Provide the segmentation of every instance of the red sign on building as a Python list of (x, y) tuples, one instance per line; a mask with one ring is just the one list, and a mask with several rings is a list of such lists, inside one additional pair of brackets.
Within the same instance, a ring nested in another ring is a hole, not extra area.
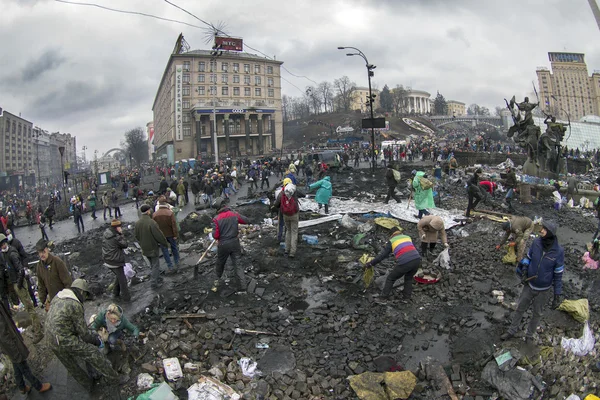
[(222, 50), (235, 51), (243, 51), (243, 41), (241, 38), (219, 37), (215, 37), (215, 45)]

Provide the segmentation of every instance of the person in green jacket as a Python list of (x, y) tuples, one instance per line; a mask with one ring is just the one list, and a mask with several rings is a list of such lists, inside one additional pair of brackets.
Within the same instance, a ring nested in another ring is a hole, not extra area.
[(105, 309), (100, 310), (92, 322), (89, 327), (97, 332), (102, 328), (106, 329), (108, 336), (107, 341), (111, 349), (116, 345), (119, 344), (124, 352), (126, 350), (124, 343), (121, 339), (124, 330), (128, 331), (136, 338), (139, 336), (140, 332), (138, 327), (130, 322), (124, 314), (122, 308), (115, 304), (111, 304)]
[(418, 215), (418, 219), (420, 219), (425, 215), (429, 215), (428, 208), (435, 208), (433, 196), (433, 188), (431, 188), (424, 190), (421, 185), (421, 181), (420, 178), (426, 178), (425, 172), (421, 171), (413, 171), (414, 178), (412, 184), (414, 191), (415, 208), (419, 211)]
[(91, 216), (94, 220), (97, 219), (96, 214), (97, 197), (96, 196), (95, 191), (92, 190), (90, 194), (90, 196), (88, 196), (88, 204), (91, 210)]
[(329, 207), (328, 206), (329, 201), (332, 196), (332, 185), (330, 181), (330, 176), (325, 176), (324, 178), (314, 183), (309, 186), (309, 190), (314, 190), (312, 189), (318, 188), (316, 193), (315, 200), (318, 204), (320, 211), (323, 205), (325, 206), (325, 213), (328, 214)]

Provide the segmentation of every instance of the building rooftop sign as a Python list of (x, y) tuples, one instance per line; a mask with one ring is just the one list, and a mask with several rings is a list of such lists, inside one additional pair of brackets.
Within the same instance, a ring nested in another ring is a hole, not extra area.
[(216, 36), (215, 39), (215, 47), (221, 50), (232, 51), (243, 51), (243, 38), (222, 37)]

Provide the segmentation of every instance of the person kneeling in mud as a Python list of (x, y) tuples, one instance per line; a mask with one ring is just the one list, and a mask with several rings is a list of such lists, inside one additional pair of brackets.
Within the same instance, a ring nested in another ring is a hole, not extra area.
[(384, 248), (373, 260), (365, 264), (365, 269), (377, 264), (393, 253), (396, 260), (396, 267), (388, 273), (380, 298), (377, 302), (383, 305), (390, 297), (392, 288), (396, 280), (400, 279), (404, 276), (403, 300), (407, 302), (411, 300), (412, 292), (413, 278), (421, 264), (421, 256), (413, 244), (410, 237), (402, 234), (399, 230), (395, 230), (390, 236)]
[(122, 308), (115, 304), (111, 304), (104, 310), (100, 310), (91, 323), (90, 328), (98, 332), (102, 338), (103, 342), (107, 342), (110, 350), (113, 350), (118, 344), (123, 352), (127, 350), (125, 344), (121, 338), (125, 330), (130, 332), (136, 338), (139, 336), (140, 332), (138, 327), (130, 322), (124, 314)]

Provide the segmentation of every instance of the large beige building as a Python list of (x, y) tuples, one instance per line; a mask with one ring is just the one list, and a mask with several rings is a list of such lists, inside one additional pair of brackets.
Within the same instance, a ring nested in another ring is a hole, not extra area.
[(34, 155), (32, 143), (32, 133), (33, 123), (15, 115), (4, 111), (0, 117), (0, 176), (2, 180), (2, 186), (7, 187), (17, 187), (25, 185), (33, 185), (35, 177), (34, 160)]
[[(365, 113), (370, 112), (370, 108), (368, 105), (369, 87), (356, 87), (353, 94), (350, 109), (355, 111), (358, 110)], [(373, 105), (373, 110), (380, 108), (380, 103), (379, 90), (373, 89), (370, 91), (376, 96)]]
[(448, 100), (447, 103), (448, 108), (447, 113), (448, 116), (464, 116), (466, 113), (466, 107), (465, 103), (453, 100)]
[[(545, 112), (556, 116), (560, 119), (568, 120), (565, 111), (569, 114), (571, 120), (577, 120), (586, 115), (600, 115), (600, 72), (594, 72), (590, 78), (584, 58), (584, 54), (578, 53), (560, 53), (550, 52), (548, 54), (552, 71), (544, 67), (539, 67), (536, 72), (538, 77), (540, 102), (540, 108)], [(531, 102), (537, 99), (530, 99)]]
[(158, 89), (153, 107), (154, 139), (155, 157), (165, 159), (169, 162), (198, 157), (214, 161), (216, 134), (218, 154), (222, 156), (227, 154), (233, 157), (267, 154), (282, 146), (282, 123), (280, 62), (242, 52), (224, 51), (216, 58), (207, 50), (180, 51), (181, 46), (175, 45), (175, 51), (170, 56)]

